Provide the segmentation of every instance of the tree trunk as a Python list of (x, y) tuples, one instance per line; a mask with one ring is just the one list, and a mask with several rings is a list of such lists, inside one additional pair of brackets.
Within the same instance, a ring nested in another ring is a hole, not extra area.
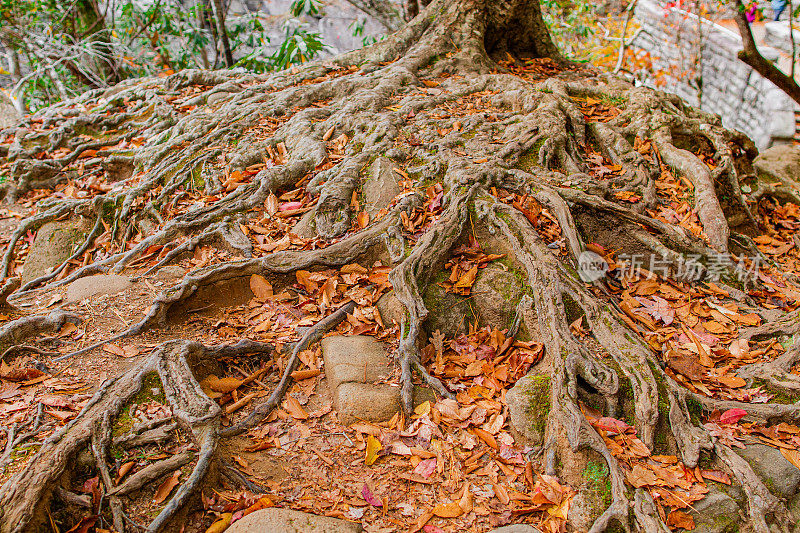
[[(348, 273), (373, 266), (376, 257), (393, 268), (387, 278), (403, 315), (395, 354), (404, 412), (411, 415), (414, 380), (457, 402), (494, 386), (489, 379), (456, 388), (445, 373), (423, 365), (429, 338), (440, 335), (432, 325), (447, 309), (425, 295), (450, 279), (443, 266), (476, 241), (488, 253), (504, 257), (508, 278), (525, 284), (507, 331), (510, 350), (518, 333), (541, 345), (545, 356), (530, 369), (540, 388), (533, 414), (516, 429), (538, 434), (536, 473), (556, 476), (576, 488), (586, 513), (568, 517), (571, 529), (596, 532), (612, 529), (667, 532), (668, 497), (661, 487), (634, 474), (653, 465), (652, 454), (680, 469), (679, 479), (705, 488), (700, 467), (724, 470), (744, 491), (747, 528), (766, 533), (793, 520), (784, 504), (705, 419), (713, 413), (740, 408), (756, 426), (798, 421), (798, 404), (742, 402), (710, 382), (742, 372), (752, 395), (761, 382), (776, 394), (800, 393), (800, 380), (790, 371), (800, 357), (796, 344), (775, 360), (728, 360), (736, 341), (799, 333), (797, 310), (775, 319), (776, 308), (792, 309), (797, 303), (781, 293), (782, 282), (748, 278), (744, 263), (714, 261), (730, 251), (743, 256), (758, 252), (751, 237), (761, 233), (739, 179), (751, 180), (754, 146), (742, 135), (722, 128), (717, 118), (691, 108), (674, 97), (581, 69), (562, 60), (543, 22), (538, 2), (527, 0), (435, 0), (404, 27), (371, 47), (268, 75), (192, 70), (117, 88), (107, 94), (90, 93), (32, 117), (0, 146), (11, 174), (0, 190), (10, 202), (66, 181), (84, 188), (82, 153), (104, 158), (101, 184), (68, 198), (64, 188), (14, 231), (0, 265), (2, 278), (12, 274), (27, 237), (47, 223), (78, 215), (94, 219), (93, 228), (62, 265), (14, 290), (7, 302), (56, 305), (49, 292), (96, 272), (144, 277), (203, 248), (223, 250), (154, 298), (143, 319), (116, 336), (66, 345), (74, 351), (47, 361), (56, 370), (70, 357), (93, 357), (99, 348), (185, 318), (199, 294), (264, 275), (279, 294), (310, 271), (348, 267)], [(175, 471), (175, 461), (191, 461), (191, 474), (147, 527), (147, 531), (174, 529), (176, 513), (196, 496), (217, 455), (218, 443), (263, 421), (288, 389), (299, 355), (330, 330), (373, 313), (360, 296), (346, 303), (335, 286), (312, 325), (282, 354), (282, 377), (267, 402), (225, 429), (222, 411), (198, 383), (221, 358), (274, 352), (273, 344), (247, 339), (231, 345), (202, 345), (193, 339), (172, 339), (131, 361), (127, 371), (106, 381), (77, 417), (44, 441), (28, 463), (19, 465), (0, 491), (0, 533), (31, 531), (49, 515), (53, 490), (90, 471), (99, 474), (109, 507), (104, 520), (124, 529), (127, 497), (109, 475), (111, 429), (151, 374), (158, 374), (174, 419), (159, 422), (180, 429), (197, 451), (152, 464), (159, 480)], [(598, 277), (589, 266), (614, 264), (614, 253), (655, 257), (666, 266), (658, 282), (638, 289), (640, 270), (624, 276), (621, 265)], [(0, 327), (0, 339), (19, 352), (25, 339), (60, 327), (63, 317), (25, 317)], [(361, 195), (377, 159), (402, 178), (396, 185), (403, 191), (364, 210)], [(507, 474), (506, 446), (484, 436), (456, 454), (485, 457)], [(684, 314), (708, 301), (703, 317), (737, 333), (708, 353), (709, 334)], [(503, 516), (515, 516), (523, 502), (538, 500), (517, 479), (512, 498), (495, 488)], [(603, 461), (603, 490), (584, 490), (589, 461)], [(728, 317), (754, 313), (773, 321), (745, 332)], [(280, 244), (260, 225), (275, 223), (291, 248), (274, 251)], [(556, 529), (565, 527), (567, 506), (551, 510)], [(90, 464), (77, 471), (75, 458), (90, 444)], [(634, 459), (619, 451), (621, 438), (637, 445)], [(110, 169), (128, 167), (130, 179), (113, 182)], [(756, 199), (783, 192), (774, 185), (752, 192)], [(504, 405), (500, 424), (508, 423), (508, 396), (491, 399)], [(154, 428), (135, 428), (123, 438), (134, 439)], [(678, 199), (694, 202), (678, 216)], [(496, 469), (491, 484), (506, 483)], [(503, 353), (483, 365), (501, 365)], [(713, 282), (712, 263), (724, 281)], [(288, 231), (308, 237), (299, 244)], [(292, 291), (313, 294), (311, 285)], [(742, 295), (742, 304), (722, 294)], [(686, 293), (678, 306), (677, 289)]]
[(213, 5), (217, 30), (217, 34), (220, 40), (220, 44), (225, 58), (225, 64), (228, 68), (232, 68), (234, 64), (229, 42), (227, 30), (225, 24), (225, 12), (221, 0), (213, 0)]

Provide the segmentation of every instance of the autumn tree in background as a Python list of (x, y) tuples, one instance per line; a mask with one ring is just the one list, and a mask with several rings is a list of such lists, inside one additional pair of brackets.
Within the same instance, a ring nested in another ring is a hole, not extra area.
[[(202, 483), (221, 464), (221, 442), (256, 427), (282, 402), (301, 354), (334, 327), (354, 327), (374, 315), (368, 295), (380, 282), (350, 297), (325, 282), (329, 276), (363, 277), (379, 261), (390, 270), (386, 283), (401, 310), (395, 352), (406, 421), (457, 419), (470, 401), (506, 407), (501, 385), (531, 372), (536, 402), (521, 427), (538, 431), (538, 455), (531, 461), (483, 426), (470, 429), (468, 458), (499, 460), (494, 492), (507, 517), (540, 516), (563, 528), (572, 499), (534, 484), (534, 478), (570, 484), (585, 503), (594, 496), (580, 485), (589, 462), (604, 465), (603, 487), (582, 528), (594, 532), (623, 528), (651, 532), (689, 527), (688, 508), (708, 492), (706, 479), (727, 480), (744, 489), (747, 526), (762, 533), (794, 522), (785, 504), (733, 448), (747, 430), (789, 442), (800, 406), (778, 400), (798, 393), (798, 345), (777, 342), (800, 329), (791, 263), (763, 262), (759, 246), (780, 242), (797, 221), (792, 210), (773, 199), (796, 196), (790, 182), (761, 184), (752, 169), (755, 147), (744, 135), (723, 129), (717, 118), (687, 106), (681, 100), (565, 61), (552, 41), (536, 0), (434, 0), (398, 31), (370, 47), (267, 75), (192, 69), (89, 92), (25, 118), (18, 128), (0, 133), (4, 200), (22, 205), (40, 200), (10, 237), (0, 268), (4, 298), (12, 305), (24, 303), (0, 332), (7, 360), (33, 352), (54, 372), (108, 350), (132, 357), (125, 370), (105, 381), (77, 415), (47, 438), (29, 459), (18, 464), (0, 491), (0, 533), (30, 531), (47, 522), (79, 480), (100, 476), (93, 489), (104, 495), (103, 520), (119, 531), (136, 529), (124, 518), (132, 513), (109, 451), (167, 424), (193, 447), (155, 462), (135, 480), (152, 485), (174, 480), (175, 496), (148, 516), (147, 531), (174, 530), (177, 514), (210, 498)], [(190, 256), (198, 267), (153, 297), (145, 314), (128, 315), (122, 334), (63, 341), (69, 352), (56, 355), (25, 341), (41, 332), (58, 332), (71, 317), (53, 295), (69, 282), (101, 272), (149, 279), (159, 268)], [(198, 295), (238, 283), (254, 290), (265, 303), (292, 289), (276, 306), (303, 305), (294, 339), (280, 351), (259, 330), (232, 344), (203, 344), (171, 327), (171, 319), (191, 323)], [(502, 257), (507, 280), (520, 280), (525, 289), (506, 328), (464, 355), (468, 341), (443, 338), (429, 327), (448, 307), (423, 296), (431, 286), (466, 295), (480, 266)], [(217, 364), (245, 354), (281, 358), (271, 396), (232, 415), (200, 384)], [(62, 265), (20, 286), (21, 254), (34, 232), (48, 222), (87, 219), (89, 229)], [(126, 406), (156, 375), (171, 410), (151, 426), (135, 426), (122, 436), (114, 434)], [(402, 192), (378, 205), (364, 205), (361, 196), (369, 168), (380, 158), (389, 160), (390, 175), (400, 175)], [(115, 343), (153, 333), (150, 354), (130, 356)], [(413, 383), (429, 387), (441, 402), (414, 414)], [(640, 258), (658, 260), (660, 271)]]

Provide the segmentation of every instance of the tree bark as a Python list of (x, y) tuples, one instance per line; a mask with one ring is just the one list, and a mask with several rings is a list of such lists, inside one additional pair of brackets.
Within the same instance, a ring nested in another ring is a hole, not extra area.
[(748, 21), (745, 14), (745, 8), (741, 0), (737, 0), (736, 5), (737, 9), (735, 18), (742, 41), (743, 48), (738, 54), (739, 59), (750, 66), (762, 76), (773, 83), (800, 105), (800, 86), (795, 79), (781, 71), (778, 66), (764, 58), (758, 50)]
[(217, 34), (219, 38), (225, 61), (225, 65), (229, 68), (233, 67), (234, 63), (227, 32), (225, 24), (225, 12), (222, 4), (222, 0), (213, 0), (213, 5), (217, 30)]

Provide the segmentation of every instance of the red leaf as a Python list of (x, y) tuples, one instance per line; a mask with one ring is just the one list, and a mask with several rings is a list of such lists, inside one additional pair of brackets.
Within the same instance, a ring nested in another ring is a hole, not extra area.
[(303, 207), (303, 206), (302, 202), (298, 202), (297, 201), (293, 202), (287, 202), (280, 205), (279, 210), (282, 211), (294, 210)]
[(619, 434), (623, 433), (628, 429), (632, 427), (622, 421), (609, 417), (602, 417), (592, 424), (597, 428), (604, 430), (610, 434)]
[(735, 409), (730, 409), (721, 414), (719, 422), (722, 424), (735, 424), (743, 417), (748, 414), (745, 410), (738, 408), (733, 408)]
[(368, 485), (365, 483), (362, 489), (362, 495), (365, 500), (371, 505), (379, 508), (383, 508), (383, 503), (376, 497), (370, 489)]

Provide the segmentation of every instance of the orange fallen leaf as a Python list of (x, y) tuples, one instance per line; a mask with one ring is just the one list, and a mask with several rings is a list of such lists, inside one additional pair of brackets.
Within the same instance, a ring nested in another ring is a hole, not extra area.
[(103, 350), (109, 353), (119, 356), (123, 357), (126, 355), (122, 347), (116, 344), (112, 343), (107, 343), (103, 345)]
[(443, 518), (455, 518), (461, 516), (464, 512), (460, 505), (459, 501), (454, 501), (444, 504), (440, 504), (435, 507), (432, 512), (436, 516)]
[(160, 485), (155, 494), (153, 499), (154, 503), (159, 504), (163, 502), (167, 498), (174, 488), (178, 485), (181, 474), (181, 470), (177, 470)]
[(310, 416), (301, 405), (297, 399), (288, 394), (283, 404), (284, 409), (294, 418), (300, 420), (306, 419)]
[(250, 287), (256, 299), (261, 300), (266, 300), (272, 297), (274, 294), (272, 285), (262, 276), (257, 274), (253, 274), (250, 279)]
[(223, 513), (218, 520), (211, 525), (206, 531), (205, 533), (221, 533), (225, 531), (229, 526), (231, 522), (233, 517), (232, 513)]
[(696, 526), (693, 517), (689, 514), (680, 510), (674, 510), (667, 516), (667, 526), (671, 528), (671, 529), (680, 528), (687, 530), (694, 530)]
[(135, 461), (128, 461), (121, 466), (115, 479), (115, 483), (119, 483), (120, 480), (132, 470), (136, 463)]

